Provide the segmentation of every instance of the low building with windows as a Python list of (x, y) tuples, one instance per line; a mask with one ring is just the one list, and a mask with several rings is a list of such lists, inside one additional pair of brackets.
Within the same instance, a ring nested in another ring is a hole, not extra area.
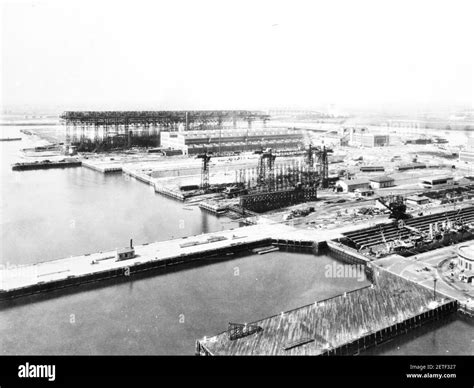
[(355, 197), (358, 198), (365, 197), (369, 197), (374, 195), (374, 191), (371, 189), (357, 189), (355, 190), (354, 191)]
[(366, 179), (356, 179), (352, 180), (341, 180), (336, 183), (336, 187), (340, 189), (342, 191), (347, 193), (348, 192), (353, 192), (358, 189), (361, 190), (366, 189), (370, 189), (370, 185), (368, 180)]
[(365, 166), (361, 166), (360, 169), (361, 172), (384, 172), (385, 170), (384, 166), (377, 166), (367, 165)]
[(118, 248), (116, 251), (116, 260), (121, 261), (119, 260), (124, 260), (131, 259), (135, 257), (135, 252), (133, 247), (127, 247), (125, 248)]
[(414, 195), (412, 196), (407, 196), (405, 200), (407, 204), (416, 205), (423, 205), (427, 204), (431, 202), (430, 198), (423, 196)]
[(394, 179), (392, 177), (383, 175), (385, 176), (380, 176), (374, 177), (369, 179), (370, 183), (370, 186), (374, 189), (378, 189), (382, 188), (391, 187), (395, 185), (394, 183)]
[(420, 182), (419, 183), (421, 187), (429, 189), (440, 188), (442, 188), (454, 185), (454, 181), (453, 177), (449, 176), (433, 176), (435, 177), (425, 178), (420, 178)]

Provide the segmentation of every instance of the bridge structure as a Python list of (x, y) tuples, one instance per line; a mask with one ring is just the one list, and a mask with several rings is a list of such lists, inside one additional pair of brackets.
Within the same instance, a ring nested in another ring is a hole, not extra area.
[(67, 111), (60, 115), (61, 123), (65, 125), (66, 137), (66, 144), (78, 146), (81, 150), (96, 151), (114, 148), (128, 148), (133, 145), (144, 146), (159, 146), (161, 131), (179, 131), (213, 129), (234, 128), (245, 126), (250, 129), (255, 121), (264, 124), (271, 118), (266, 112), (243, 110), (193, 110), (187, 111), (182, 110), (178, 111)]

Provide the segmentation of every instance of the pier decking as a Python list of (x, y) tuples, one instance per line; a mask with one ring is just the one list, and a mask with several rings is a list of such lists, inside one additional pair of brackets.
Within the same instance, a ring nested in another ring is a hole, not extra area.
[(308, 355), (353, 354), (373, 345), (387, 340), (427, 321), (455, 311), (458, 303), (450, 299), (437, 297), (436, 302), (432, 292), (425, 288), (381, 269), (376, 271), (375, 284), (320, 301), (248, 324), (262, 329), (250, 335), (231, 340), (226, 332), (196, 342), (196, 353), (203, 355)]
[(260, 246), (268, 245), (277, 240), (285, 240), (289, 246), (307, 246), (318, 240), (323, 241), (328, 237), (324, 234), (308, 236), (300, 236), (300, 232), (288, 226), (275, 224), (263, 227), (256, 225), (207, 234), (134, 246), (135, 257), (125, 260), (116, 260), (116, 250), (94, 253), (34, 264), (0, 269), (0, 300), (24, 296), (42, 292), (105, 279), (109, 278), (126, 276), (156, 268), (196, 261), (211, 257), (226, 257), (226, 255)]
[(82, 161), (82, 166), (83, 166), (92, 170), (106, 174), (111, 173), (123, 172), (122, 171), (122, 166), (119, 164), (115, 164), (111, 163), (107, 164), (103, 163), (97, 163), (84, 159)]

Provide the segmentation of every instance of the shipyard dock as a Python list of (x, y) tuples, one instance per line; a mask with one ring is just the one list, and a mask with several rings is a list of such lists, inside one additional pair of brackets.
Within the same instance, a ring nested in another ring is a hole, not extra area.
[[(236, 254), (266, 253), (278, 249), (284, 249), (315, 254), (313, 259), (318, 260), (318, 252), (326, 252), (342, 263), (361, 266), (371, 284), (324, 300), (317, 300), (307, 305), (248, 323), (229, 323), (228, 329), (219, 334), (196, 341), (196, 355), (345, 355), (356, 354), (431, 321), (462, 310), (473, 310), (472, 303), (466, 304), (464, 294), (447, 292), (447, 282), (436, 290), (436, 284), (431, 281), (431, 274), (417, 277), (404, 275), (405, 268), (402, 264), (411, 259), (396, 255), (391, 255), (381, 259), (343, 243), (348, 234), (364, 228), (360, 224), (348, 225), (343, 228), (320, 230), (298, 229), (292, 226), (261, 219), (259, 224), (212, 233), (134, 246), (130, 241), (130, 247), (34, 264), (0, 269), (0, 302), (61, 289), (76, 287), (82, 284), (100, 282), (110, 278), (132, 279), (134, 275), (161, 268), (171, 267), (179, 269), (179, 265), (204, 261), (232, 260)], [(473, 206), (467, 206), (456, 212), (456, 216), (470, 217)], [(378, 227), (390, 228), (394, 220), (384, 220)], [(448, 211), (438, 213), (438, 219), (445, 219), (450, 216)], [(374, 233), (369, 227), (367, 236)], [(432, 214), (425, 221), (432, 221)], [(412, 265), (413, 271), (419, 270)]]
[[(118, 255), (122, 248), (105, 252), (93, 253), (34, 264), (0, 269), (0, 300), (6, 300), (78, 285), (113, 278), (129, 276), (154, 269), (199, 261), (205, 259), (216, 258), (216, 260), (229, 259), (236, 253), (270, 245), (274, 242), (279, 247), (305, 251), (317, 249), (317, 241), (308, 234), (302, 234), (293, 228), (283, 225), (270, 225), (263, 227), (256, 225), (185, 238), (139, 245), (130, 248), (133, 253), (130, 258), (121, 259)], [(325, 241), (329, 236), (323, 233), (319, 237), (321, 242)]]
[[(345, 233), (344, 234), (349, 243), (358, 249), (364, 249), (373, 248), (384, 244), (384, 240), (390, 240), (396, 238), (405, 239), (416, 230), (422, 233), (429, 234), (430, 227), (448, 223), (454, 224), (457, 220), (461, 220), (466, 224), (470, 224), (474, 223), (474, 206), (460, 207), (454, 210), (447, 209), (435, 213), (412, 218), (396, 223), (393, 222), (385, 225), (378, 225), (367, 228), (360, 228), (357, 230)], [(452, 233), (441, 238), (432, 246), (435, 248), (455, 242), (466, 240), (472, 238), (472, 234), (466, 230), (456, 236)], [(413, 255), (417, 253), (414, 249), (407, 254)]]

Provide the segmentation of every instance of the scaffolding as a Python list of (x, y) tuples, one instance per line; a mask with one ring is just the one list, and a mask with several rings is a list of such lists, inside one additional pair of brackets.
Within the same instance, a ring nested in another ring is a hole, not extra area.
[(231, 123), (235, 129), (237, 122), (244, 121), (250, 127), (253, 121), (261, 121), (265, 124), (270, 119), (269, 115), (259, 111), (233, 110), (224, 110), (212, 111), (207, 111), (67, 111), (60, 115), (61, 122), (65, 125), (66, 137), (66, 144), (78, 146), (78, 150), (94, 151), (105, 150), (113, 148), (128, 148), (133, 145), (142, 146), (151, 146), (155, 147), (160, 145), (160, 131), (170, 131), (216, 129), (222, 129), (223, 123)]

